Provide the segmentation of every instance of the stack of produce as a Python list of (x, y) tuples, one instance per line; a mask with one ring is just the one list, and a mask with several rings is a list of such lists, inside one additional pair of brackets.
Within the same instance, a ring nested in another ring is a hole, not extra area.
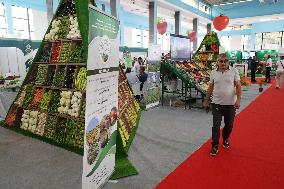
[(59, 59), (59, 63), (67, 63), (68, 61), (69, 56), (69, 52), (70, 44), (72, 43), (68, 42), (63, 42), (61, 48), (60, 57)]
[(65, 67), (58, 67), (58, 69), (54, 80), (54, 84), (52, 84), (56, 87), (62, 87), (64, 79), (65, 69)]
[(29, 108), (34, 109), (36, 109), (38, 106), (42, 98), (43, 92), (44, 91), (40, 88), (37, 88), (35, 91), (34, 97), (32, 101), (29, 105)]
[(49, 61), (51, 50), (51, 44), (49, 43), (45, 44), (44, 45), (43, 50), (41, 56), (40, 54), (39, 62), (41, 62), (48, 63)]
[(46, 122), (47, 120), (47, 114), (45, 113), (40, 113), (38, 117), (39, 120), (38, 125), (35, 131), (35, 134), (37, 134), (41, 136), (43, 136)]
[(57, 120), (56, 116), (49, 116), (48, 119), (47, 123), (44, 130), (44, 136), (48, 138), (52, 138), (50, 139), (54, 138), (56, 125), (57, 124)]
[(9, 126), (12, 126), (16, 119), (17, 114), (17, 110), (14, 106), (9, 112), (9, 113), (5, 121), (5, 124)]
[(62, 114), (67, 114), (70, 107), (72, 92), (70, 91), (62, 91), (60, 95), (61, 95), (60, 103), (60, 107), (58, 108), (58, 112)]
[(46, 86), (51, 86), (53, 81), (56, 69), (56, 68), (55, 64), (54, 66), (49, 66), (46, 79)]
[(36, 133), (35, 132), (37, 126), (38, 116), (39, 112), (37, 111), (30, 111), (29, 120), (29, 125), (28, 130), (32, 132), (32, 133)]
[(42, 99), (40, 103), (40, 109), (43, 110), (47, 110), (49, 106), (49, 104), (51, 100), (52, 94), (52, 90), (46, 90), (43, 95)]
[(68, 40), (69, 39), (81, 38), (81, 36), (78, 23), (77, 17), (70, 16), (69, 20), (70, 22), (70, 30), (67, 36)]
[(72, 88), (72, 87), (74, 80), (74, 75), (76, 68), (75, 66), (71, 66), (67, 67), (67, 70), (65, 78), (63, 87), (66, 88)]
[(52, 48), (51, 58), (51, 62), (52, 64), (56, 64), (58, 62), (59, 56), (60, 55), (61, 43), (59, 42), (54, 42)]
[(50, 30), (49, 33), (48, 32), (45, 36), (45, 40), (55, 40), (59, 39), (57, 34), (59, 30), (61, 22), (59, 19), (55, 19), (52, 21), (52, 25)]
[(75, 121), (70, 119), (67, 122), (66, 132), (66, 136), (65, 143), (70, 146), (74, 146), (79, 148), (83, 148), (84, 140), (84, 134), (85, 130), (84, 123)]
[(129, 134), (123, 122), (121, 121), (123, 120), (119, 120), (119, 125), (118, 129), (121, 137), (122, 138), (122, 142), (124, 147), (126, 146), (127, 142), (129, 139)]
[(29, 121), (30, 111), (28, 110), (24, 110), (24, 112), (22, 116), (22, 120), (21, 118), (22, 123), (20, 128), (25, 129), (23, 130), (27, 130), (29, 127)]
[(59, 118), (57, 123), (56, 126), (54, 136), (55, 141), (62, 144), (63, 143), (65, 143), (66, 137), (66, 132), (65, 132), (67, 120), (64, 118)]
[(16, 104), (20, 106), (22, 106), (25, 96), (26, 93), (25, 88), (24, 86), (23, 88), (17, 99), (15, 103)]
[(82, 93), (80, 92), (74, 92), (71, 100), (71, 109), (68, 110), (68, 113), (70, 116), (79, 117), (81, 101), (82, 97)]
[(29, 70), (28, 75), (27, 73), (27, 78), (25, 82), (25, 84), (34, 84), (37, 76), (38, 66), (36, 65), (32, 65), (30, 69)]
[(60, 24), (59, 30), (57, 34), (59, 39), (66, 39), (67, 35), (69, 31), (69, 21), (68, 17), (63, 17), (61, 21), (61, 26)]
[(26, 108), (27, 108), (30, 103), (32, 100), (34, 95), (35, 89), (35, 87), (28, 85), (30, 86), (26, 86), (26, 93), (23, 103), (23, 107)]
[(37, 76), (35, 84), (38, 85), (43, 85), (45, 82), (46, 75), (48, 70), (48, 67), (49, 66), (45, 65), (42, 64), (38, 66), (38, 69)]
[(60, 92), (58, 90), (54, 90), (51, 97), (50, 103), (48, 108), (48, 112), (53, 113), (57, 112), (57, 110), (60, 104)]
[(85, 67), (81, 67), (83, 68), (80, 68), (79, 73), (77, 75), (75, 82), (75, 88), (78, 89), (82, 90), (86, 90), (87, 75), (87, 71)]
[(83, 51), (82, 44), (78, 45), (76, 45), (74, 49), (73, 48), (70, 54), (70, 58), (69, 61), (72, 62), (81, 62), (83, 59)]

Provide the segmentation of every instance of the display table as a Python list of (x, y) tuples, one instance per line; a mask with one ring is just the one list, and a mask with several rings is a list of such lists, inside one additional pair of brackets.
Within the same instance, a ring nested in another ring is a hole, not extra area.
[(17, 94), (17, 92), (11, 92), (1, 91), (0, 89), (0, 120), (4, 119), (9, 109), (9, 108), (13, 102)]

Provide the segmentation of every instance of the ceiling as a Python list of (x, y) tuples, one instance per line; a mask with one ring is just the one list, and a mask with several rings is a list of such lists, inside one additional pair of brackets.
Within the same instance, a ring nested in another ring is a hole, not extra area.
[(276, 20), (284, 20), (284, 14), (275, 14), (271, 15), (267, 15), (251, 17), (244, 18), (230, 19), (230, 21), (229, 25), (231, 26), (236, 25), (240, 25), (253, 24), (253, 23), (269, 21)]
[(204, 0), (202, 1), (211, 5), (229, 4), (236, 3), (240, 3), (252, 1), (253, 0)]

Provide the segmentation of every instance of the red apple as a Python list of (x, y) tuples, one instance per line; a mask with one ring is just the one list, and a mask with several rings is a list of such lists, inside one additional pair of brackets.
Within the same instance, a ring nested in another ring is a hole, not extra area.
[(163, 35), (167, 30), (167, 22), (165, 21), (161, 21), (157, 23), (157, 27), (158, 33)]
[(229, 22), (229, 17), (222, 15), (219, 16), (214, 18), (213, 23), (214, 26), (216, 30), (220, 31), (226, 28)]

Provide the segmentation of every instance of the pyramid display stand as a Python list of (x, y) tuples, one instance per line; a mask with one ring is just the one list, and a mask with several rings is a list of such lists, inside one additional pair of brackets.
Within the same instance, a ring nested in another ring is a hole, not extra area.
[[(79, 154), (83, 154), (85, 126), (86, 94), (87, 72), (89, 17), (88, 7), (89, 2), (86, 0), (62, 0), (48, 29), (31, 67), (15, 100), (11, 106), (4, 122), (3, 126), (10, 129), (28, 136), (33, 137), (57, 146), (61, 147)], [(121, 72), (119, 79), (119, 110), (117, 115), (118, 119), (118, 130), (117, 141), (122, 147), (118, 147), (116, 155), (116, 167), (115, 178), (120, 178), (138, 173), (127, 159), (127, 152), (134, 137), (138, 124), (140, 116), (140, 108), (134, 97), (132, 92), (129, 87), (125, 75)], [(106, 137), (104, 128), (100, 128), (100, 137)], [(96, 140), (93, 135), (88, 135), (87, 140)]]

